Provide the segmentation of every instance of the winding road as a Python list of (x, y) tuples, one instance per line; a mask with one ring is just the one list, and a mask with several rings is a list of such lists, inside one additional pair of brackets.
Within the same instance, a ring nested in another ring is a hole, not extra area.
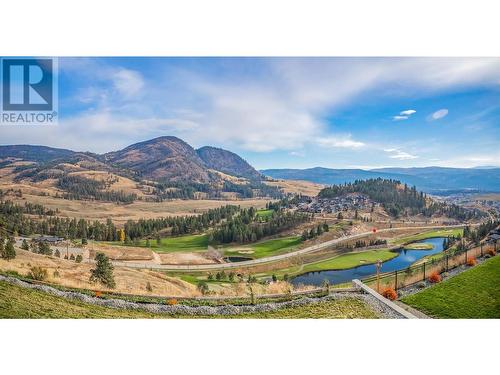
[[(373, 234), (373, 231), (353, 235), (345, 236), (314, 245), (295, 251), (273, 256), (246, 261), (230, 263), (207, 264), (191, 265), (175, 265), (131, 262), (115, 261), (111, 262), (116, 266), (133, 268), (146, 269), (168, 271), (208, 271), (246, 267), (261, 264), (271, 263), (284, 260), (324, 249), (338, 244), (345, 241), (357, 239)], [(447, 229), (458, 228), (466, 226), (468, 224), (459, 224), (461, 225), (435, 226), (401, 227), (395, 228), (378, 229), (376, 233), (382, 233), (415, 229)]]

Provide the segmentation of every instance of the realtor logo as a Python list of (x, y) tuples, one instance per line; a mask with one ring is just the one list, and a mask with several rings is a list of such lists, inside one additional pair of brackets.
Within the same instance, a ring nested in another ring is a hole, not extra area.
[(3, 111), (29, 111), (33, 110), (38, 111), (53, 111), (53, 66), (52, 59), (13, 59), (11, 60), (3, 60), (2, 68), (3, 72)]
[(1, 98), (2, 110), (1, 119), (3, 124), (28, 124), (55, 123), (54, 118), (57, 114), (56, 102), (57, 88), (56, 72), (57, 66), (57, 60), (52, 58), (1, 58), (1, 88), (2, 100)]

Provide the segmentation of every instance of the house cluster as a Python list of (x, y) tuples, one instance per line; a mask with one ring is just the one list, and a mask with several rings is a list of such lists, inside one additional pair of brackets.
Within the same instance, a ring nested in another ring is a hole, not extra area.
[(54, 245), (61, 243), (63, 240), (64, 242), (64, 238), (55, 236), (51, 236), (41, 235), (39, 236), (34, 238), (33, 240), (36, 242), (43, 242)]
[(500, 243), (500, 229), (494, 229), (489, 232), (486, 238), (486, 243), (493, 244), (495, 244)]
[(359, 210), (370, 209), (375, 203), (365, 195), (361, 194), (349, 194), (344, 196), (333, 198), (313, 198), (308, 201), (299, 202), (297, 206), (298, 209), (304, 212), (315, 213), (334, 213), (351, 210)]

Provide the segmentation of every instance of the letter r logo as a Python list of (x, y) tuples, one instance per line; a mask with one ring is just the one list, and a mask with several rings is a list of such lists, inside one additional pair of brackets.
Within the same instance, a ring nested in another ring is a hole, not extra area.
[(53, 111), (53, 64), (52, 59), (2, 59), (2, 93), (3, 111)]

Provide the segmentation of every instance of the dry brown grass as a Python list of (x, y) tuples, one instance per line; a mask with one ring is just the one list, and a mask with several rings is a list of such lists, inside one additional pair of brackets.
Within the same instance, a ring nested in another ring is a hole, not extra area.
[[(108, 291), (99, 284), (93, 284), (88, 281), (90, 272), (94, 265), (83, 263), (78, 264), (72, 261), (40, 255), (17, 249), (17, 257), (10, 261), (6, 261), (0, 258), (0, 269), (3, 271), (15, 271), (22, 275), (26, 275), (32, 266), (39, 266), (47, 269), (49, 277), (47, 282), (68, 287), (95, 290)], [(143, 295), (178, 296), (189, 297), (200, 295), (195, 286), (176, 278), (167, 276), (160, 272), (145, 270), (140, 270), (123, 267), (115, 267), (114, 273), (116, 284), (115, 292)], [(152, 287), (152, 292), (146, 291), (146, 286), (149, 281)], [(54, 272), (56, 269), (60, 276), (54, 278)]]
[(265, 181), (266, 184), (272, 186), (277, 186), (283, 189), (287, 193), (293, 193), (305, 195), (310, 196), (316, 196), (319, 192), (319, 191), (325, 187), (325, 185), (310, 182), (306, 181), (296, 180), (273, 180), (269, 181)]
[(101, 252), (108, 256), (111, 260), (130, 261), (151, 261), (155, 260), (153, 252), (149, 249), (143, 247), (123, 246), (115, 246), (102, 243), (90, 244), (92, 245), (87, 246), (91, 259), (94, 259), (97, 252)]
[(136, 201), (127, 205), (108, 202), (92, 201), (81, 201), (61, 199), (50, 196), (40, 196), (40, 192), (55, 194), (53, 188), (48, 188), (34, 187), (30, 185), (20, 184), (0, 184), (0, 189), (7, 190), (11, 188), (24, 191), (22, 198), (10, 195), (8, 199), (21, 204), (28, 202), (41, 204), (50, 209), (59, 209), (59, 216), (82, 218), (90, 220), (95, 220), (104, 221), (109, 218), (113, 220), (117, 225), (123, 224), (128, 220), (137, 220), (143, 218), (152, 218), (172, 216), (197, 215), (210, 209), (220, 207), (226, 205), (239, 205), (243, 207), (254, 207), (258, 209), (264, 208), (269, 199), (221, 200), (176, 200), (160, 202), (154, 202)]
[(200, 264), (211, 264), (216, 263), (214, 260), (207, 257), (205, 257), (203, 253), (195, 252), (174, 252), (172, 253), (163, 253), (157, 254), (160, 260), (160, 264), (189, 264), (193, 265)]

